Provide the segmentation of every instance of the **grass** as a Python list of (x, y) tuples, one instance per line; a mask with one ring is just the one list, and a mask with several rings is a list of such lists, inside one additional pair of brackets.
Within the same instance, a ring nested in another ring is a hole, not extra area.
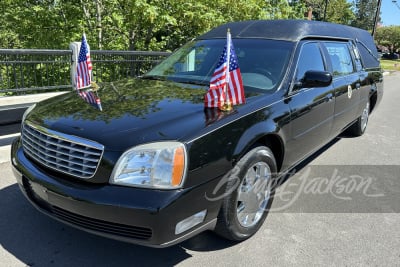
[(400, 60), (392, 60), (382, 59), (380, 60), (382, 69), (384, 69), (386, 71), (399, 71), (400, 69)]

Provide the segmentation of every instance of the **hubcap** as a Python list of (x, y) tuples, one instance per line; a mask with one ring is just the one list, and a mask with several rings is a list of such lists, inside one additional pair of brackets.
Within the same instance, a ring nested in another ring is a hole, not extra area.
[(367, 126), (369, 114), (369, 108), (370, 104), (368, 100), (366, 107), (365, 107), (361, 116), (361, 128), (362, 132), (364, 132)]
[(269, 165), (263, 162), (258, 162), (249, 168), (244, 178), (238, 188), (237, 208), (237, 212), (236, 212), (238, 220), (241, 226), (246, 227), (250, 227), (255, 225), (258, 223), (262, 216), (270, 198), (270, 186), (271, 171)]

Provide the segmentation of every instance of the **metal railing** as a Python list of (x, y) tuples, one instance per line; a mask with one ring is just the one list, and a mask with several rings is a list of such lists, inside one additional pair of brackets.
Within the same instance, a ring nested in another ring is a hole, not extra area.
[[(72, 50), (64, 50), (0, 49), (0, 93), (14, 95), (44, 91), (49, 91), (66, 90), (71, 88), (70, 65), (71, 67)], [(93, 72), (94, 80), (98, 82), (104, 82), (116, 80), (128, 77), (134, 77), (142, 74), (148, 71), (161, 60), (171, 53), (164, 52), (123, 51), (91, 50), (91, 56), (93, 67)]]

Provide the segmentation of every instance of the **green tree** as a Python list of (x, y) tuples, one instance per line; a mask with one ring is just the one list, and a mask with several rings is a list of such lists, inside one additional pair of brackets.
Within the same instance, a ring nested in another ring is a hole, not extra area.
[(83, 32), (85, 32), (92, 49), (133, 50), (173, 50), (189, 40), (220, 24), (230, 21), (257, 19), (303, 18), (304, 6), (300, 0), (292, 0), (289, 5), (286, 0), (230, 0), (224, 1), (202, 0), (44, 0), (0, 0), (0, 9), (2, 15), (0, 19), (0, 45), (5, 48), (33, 48), (66, 49), (71, 41), (78, 41)]
[(351, 24), (355, 17), (355, 15), (352, 10), (353, 5), (345, 0), (330, 0), (332, 1), (328, 1), (328, 3), (326, 15), (326, 20), (330, 22), (347, 25)]
[(305, 0), (305, 5), (306, 3), (307, 8), (311, 8), (312, 10), (313, 19), (319, 21), (325, 20), (324, 19), (324, 15), (326, 0)]
[(9, 9), (9, 7), (13, 1), (11, 0), (2, 0), (0, 3), (0, 15), (1, 13), (0, 20), (0, 48), (18, 48), (22, 47), (20, 40), (17, 33), (14, 29), (14, 27), (11, 20), (9, 20), (9, 19), (12, 14), (12, 10)]
[(352, 10), (353, 4), (348, 2), (345, 0), (306, 0), (306, 6), (312, 8), (313, 18), (316, 20), (321, 21), (325, 20), (325, 21), (339, 24), (350, 25), (354, 18), (354, 14)]
[(2, 46), (8, 48), (46, 48), (50, 49), (55, 48), (66, 48), (71, 40), (75, 40), (79, 36), (78, 32), (84, 29), (80, 26), (83, 20), (76, 16), (80, 11), (78, 0), (63, 1), (51, 0), (16, 0), (12, 1), (8, 0), (2, 0), (0, 6), (2, 13), (0, 20), (0, 35), (9, 32), (11, 36), (15, 36), (15, 41)]
[[(361, 28), (370, 31), (372, 31), (374, 27), (374, 23), (378, 1), (379, 0), (355, 0), (355, 18), (352, 22), (351, 25), (355, 27)], [(377, 21), (380, 21), (379, 17)]]
[(375, 38), (376, 42), (380, 45), (385, 46), (389, 48), (391, 52), (398, 52), (400, 48), (400, 26), (385, 26), (387, 27), (383, 27), (377, 28)]

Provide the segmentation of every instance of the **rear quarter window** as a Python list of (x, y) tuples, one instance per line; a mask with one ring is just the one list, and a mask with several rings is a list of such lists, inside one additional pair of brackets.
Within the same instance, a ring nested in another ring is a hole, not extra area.
[(360, 43), (357, 43), (357, 47), (359, 51), (361, 56), (361, 60), (364, 66), (369, 67), (378, 67), (380, 66), (379, 61), (376, 57), (378, 55), (373, 55), (373, 52), (368, 51), (366, 47)]

